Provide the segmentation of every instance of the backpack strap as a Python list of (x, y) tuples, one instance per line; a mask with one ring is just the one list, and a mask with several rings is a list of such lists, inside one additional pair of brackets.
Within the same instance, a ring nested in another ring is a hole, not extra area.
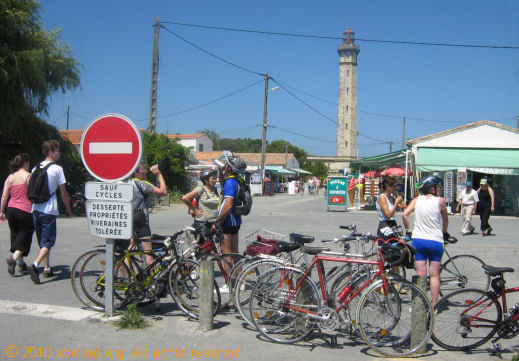
[[(47, 172), (48, 168), (52, 165), (56, 163), (54, 162), (50, 162), (45, 166), (42, 168), (41, 165), (41, 161), (40, 164), (39, 163), (38, 167), (46, 172)], [(50, 196), (51, 197), (56, 193), (59, 187), (59, 186), (54, 190), (55, 191), (51, 193)]]

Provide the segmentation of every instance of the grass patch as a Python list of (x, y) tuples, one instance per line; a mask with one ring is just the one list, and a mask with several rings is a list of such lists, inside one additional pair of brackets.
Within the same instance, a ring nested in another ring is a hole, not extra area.
[(122, 317), (117, 321), (115, 323), (119, 328), (124, 329), (139, 329), (147, 327), (147, 323), (143, 316), (137, 309), (137, 304), (131, 304), (123, 313)]
[(176, 204), (183, 203), (182, 199), (181, 199), (184, 194), (184, 193), (177, 189), (173, 189), (173, 190), (169, 192), (170, 196), (170, 202)]

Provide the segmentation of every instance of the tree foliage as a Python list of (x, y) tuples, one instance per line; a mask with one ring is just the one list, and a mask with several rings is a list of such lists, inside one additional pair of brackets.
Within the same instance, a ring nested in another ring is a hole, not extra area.
[(178, 190), (183, 191), (187, 189), (187, 179), (185, 175), (185, 167), (189, 150), (181, 145), (177, 140), (172, 140), (163, 134), (154, 134), (143, 132), (143, 157), (148, 167), (154, 164), (158, 164), (167, 186), (169, 190)]
[[(24, 152), (30, 153), (33, 164), (42, 158), (41, 151), (42, 142), (49, 139), (62, 140), (56, 129), (42, 121), (39, 115), (47, 113), (49, 97), (58, 90), (63, 92), (79, 87), (79, 63), (70, 56), (70, 48), (59, 39), (59, 30), (48, 31), (42, 27), (39, 12), (40, 6), (35, 0), (0, 0), (0, 107), (1, 111), (0, 132), (0, 163), (5, 166), (17, 153)], [(63, 158), (61, 162), (70, 178), (74, 178), (78, 173), (72, 173), (71, 167), (78, 162), (79, 156), (70, 143), (62, 142)], [(7, 172), (6, 167), (2, 166), (0, 174), (3, 179)]]
[(291, 144), (287, 141), (283, 140), (277, 140), (272, 142), (267, 145), (267, 152), (272, 153), (285, 153), (285, 152), (294, 154), (294, 155), (298, 161), (301, 168), (306, 161), (308, 154), (304, 149), (298, 147)]

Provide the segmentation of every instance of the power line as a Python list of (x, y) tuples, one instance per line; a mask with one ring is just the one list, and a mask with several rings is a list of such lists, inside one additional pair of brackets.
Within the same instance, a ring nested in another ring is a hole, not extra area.
[(188, 108), (177, 112), (164, 115), (160, 116), (157, 116), (157, 118), (164, 118), (172, 116), (174, 116), (194, 110), (198, 109), (205, 106), (212, 104), (229, 97), (245, 90), (259, 83), (263, 82), (263, 80), (259, 80), (257, 81), (252, 83), (242, 88), (225, 95), (210, 101), (203, 103), (199, 105)]
[[(173, 22), (160, 22), (162, 23), (183, 26), (217, 30), (263, 34), (270, 35), (296, 37), (333, 40), (343, 40), (342, 37), (318, 35), (277, 32), (235, 28), (229, 27), (222, 27), (202, 25)], [(383, 43), (407, 45), (441, 46), (446, 47), (455, 47), (478, 48), (501, 49), (508, 49), (519, 50), (519, 46), (506, 46), (482, 44), (465, 44), (447, 43), (425, 42), (402, 41), (398, 40), (383, 40), (360, 38), (355, 37), (355, 41), (379, 43)]]
[(252, 70), (236, 64), (227, 60), (208, 51), (204, 49), (190, 41), (179, 35), (173, 31), (161, 25), (161, 28), (172, 34), (190, 45), (207, 54), (227, 64), (237, 68), (257, 75), (264, 76), (264, 74)]
[(280, 83), (276, 81), (277, 80), (271, 77), (270, 78), (277, 84), (289, 94), (296, 99), (312, 110), (326, 119), (337, 125), (337, 121), (327, 116), (316, 109), (298, 97)]
[(295, 132), (273, 125), (268, 125), (268, 127), (278, 129), (285, 132), (302, 137), (309, 139), (323, 142), (330, 143), (330, 141), (329, 139), (325, 139), (313, 137), (305, 135)]

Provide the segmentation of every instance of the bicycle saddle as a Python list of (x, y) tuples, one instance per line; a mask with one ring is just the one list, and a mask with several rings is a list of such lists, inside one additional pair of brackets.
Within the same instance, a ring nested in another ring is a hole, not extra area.
[(514, 269), (510, 267), (495, 267), (488, 265), (484, 265), (482, 266), (485, 270), (485, 273), (491, 276), (495, 276), (506, 272), (514, 272)]
[(287, 242), (280, 241), (278, 244), (280, 253), (281, 252), (291, 252), (300, 248), (299, 244), (295, 243)]
[(313, 236), (303, 235), (295, 233), (291, 233), (289, 236), (289, 238), (292, 242), (303, 243), (309, 243), (313, 242), (315, 238)]
[(304, 246), (300, 249), (305, 253), (306, 253), (310, 255), (316, 255), (322, 252), (326, 251), (330, 251), (330, 248), (322, 247), (310, 247)]

